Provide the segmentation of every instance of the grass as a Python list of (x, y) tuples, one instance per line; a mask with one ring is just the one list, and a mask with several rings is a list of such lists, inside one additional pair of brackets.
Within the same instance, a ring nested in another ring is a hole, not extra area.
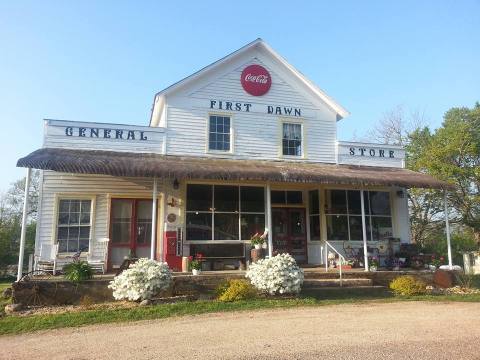
[(417, 296), (408, 298), (394, 297), (385, 291), (372, 294), (359, 292), (352, 289), (352, 291), (338, 293), (332, 292), (315, 297), (308, 296), (292, 299), (259, 299), (227, 303), (210, 301), (185, 302), (173, 304), (167, 304), (142, 307), (94, 310), (88, 310), (76, 312), (25, 316), (10, 316), (0, 319), (0, 335), (25, 333), (35, 331), (98, 324), (159, 319), (178, 316), (193, 315), (218, 312), (245, 311), (285, 308), (332, 305), (354, 303), (377, 302), (410, 301), (433, 301), (438, 302), (449, 301), (480, 302), (480, 295)]

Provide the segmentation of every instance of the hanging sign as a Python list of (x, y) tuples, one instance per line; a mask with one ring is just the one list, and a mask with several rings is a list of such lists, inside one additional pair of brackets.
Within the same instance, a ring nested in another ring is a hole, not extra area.
[(262, 66), (256, 64), (247, 66), (242, 72), (241, 77), (241, 84), (244, 90), (251, 95), (256, 96), (261, 96), (267, 93), (271, 86), (271, 77), (268, 71)]

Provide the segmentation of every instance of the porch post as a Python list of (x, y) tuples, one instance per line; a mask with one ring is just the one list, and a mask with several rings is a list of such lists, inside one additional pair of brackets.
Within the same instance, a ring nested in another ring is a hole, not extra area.
[(451, 244), (450, 232), (449, 219), (448, 207), (447, 200), (447, 192), (445, 189), (444, 194), (445, 220), (446, 230), (447, 244), (448, 258), (449, 268), (452, 269), (453, 265), (452, 259)]
[(273, 255), (273, 236), (271, 206), (271, 190), (270, 183), (267, 183), (266, 189), (267, 193), (267, 219), (268, 239), (268, 253), (270, 259)]
[(153, 261), (155, 258), (155, 254), (156, 244), (155, 239), (156, 241), (157, 225), (156, 227), (157, 221), (157, 179), (155, 176), (153, 179), (152, 204), (152, 221), (151, 242), (151, 248), (150, 257)]
[(364, 250), (364, 259), (365, 271), (369, 271), (368, 261), (368, 257), (367, 236), (366, 223), (365, 212), (364, 195), (364, 191), (362, 188), (361, 193), (361, 205), (362, 225), (363, 242)]
[(17, 280), (18, 282), (22, 277), (24, 257), (25, 242), (26, 232), (27, 219), (28, 205), (29, 192), (31, 173), (31, 168), (27, 168), (27, 173), (25, 182), (24, 199), (22, 219), (21, 232), (20, 242), (19, 255), (18, 265)]

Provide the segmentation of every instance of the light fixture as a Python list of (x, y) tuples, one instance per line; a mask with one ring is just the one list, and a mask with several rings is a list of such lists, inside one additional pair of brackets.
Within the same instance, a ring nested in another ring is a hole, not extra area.
[(179, 188), (179, 181), (175, 178), (173, 182), (173, 189), (178, 190)]

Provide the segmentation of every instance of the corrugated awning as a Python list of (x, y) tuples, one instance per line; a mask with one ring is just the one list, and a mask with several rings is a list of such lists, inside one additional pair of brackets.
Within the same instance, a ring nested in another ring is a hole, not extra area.
[(174, 179), (242, 180), (303, 183), (337, 184), (363, 186), (390, 186), (444, 189), (451, 188), (449, 184), (438, 180), (428, 175), (405, 169), (395, 168), (362, 166), (286, 161), (239, 160), (176, 156), (155, 154), (90, 150), (86, 150), (51, 148), (42, 148), (17, 161), (17, 166), (69, 173), (94, 174), (101, 174), (115, 176), (151, 177)]

